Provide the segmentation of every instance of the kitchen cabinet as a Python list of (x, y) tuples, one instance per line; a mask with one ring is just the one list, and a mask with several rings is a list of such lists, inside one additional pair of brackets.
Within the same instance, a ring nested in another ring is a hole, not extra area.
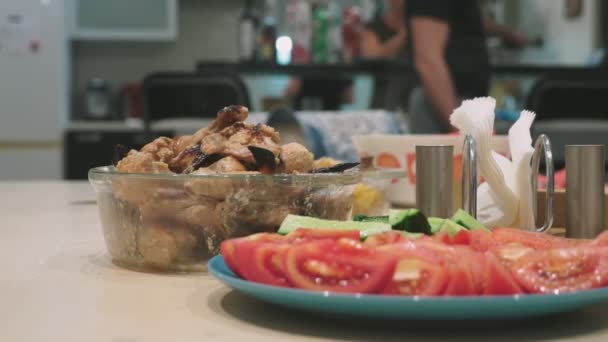
[[(152, 139), (146, 137), (142, 129), (136, 128), (126, 127), (119, 124), (102, 124), (91, 124), (90, 127), (70, 127), (64, 132), (63, 151), (63, 178), (70, 180), (82, 180), (87, 179), (89, 169), (94, 167), (110, 165), (115, 161), (116, 155), (116, 145), (123, 145), (127, 151), (130, 149), (139, 149)], [(159, 136), (174, 136), (176, 131), (170, 130), (155, 130), (153, 134), (155, 138)]]
[(167, 41), (174, 40), (177, 36), (177, 24), (178, 20), (177, 9), (177, 0), (102, 0), (69, 0), (68, 13), (72, 40), (124, 40)]

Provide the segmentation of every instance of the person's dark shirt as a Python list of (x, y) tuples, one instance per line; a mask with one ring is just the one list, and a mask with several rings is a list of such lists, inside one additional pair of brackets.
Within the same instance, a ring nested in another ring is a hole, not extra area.
[(411, 19), (417, 17), (427, 17), (446, 22), (449, 26), (449, 35), (446, 46), (445, 57), (453, 79), (458, 95), (462, 97), (474, 97), (487, 95), (489, 84), (489, 61), (482, 21), (481, 9), (478, 0), (408, 0), (406, 14), (409, 29), (411, 25)]

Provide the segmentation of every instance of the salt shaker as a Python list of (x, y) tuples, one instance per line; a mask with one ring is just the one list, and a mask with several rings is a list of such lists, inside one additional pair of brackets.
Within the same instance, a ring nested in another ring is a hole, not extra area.
[(449, 217), (453, 214), (452, 203), (453, 181), (453, 155), (454, 147), (451, 145), (435, 145), (431, 146), (416, 146), (416, 205), (424, 214), (430, 217)]
[(565, 150), (566, 172), (566, 236), (572, 238), (583, 238), (590, 239), (594, 238), (604, 230), (604, 170), (605, 164), (604, 145), (566, 145)]

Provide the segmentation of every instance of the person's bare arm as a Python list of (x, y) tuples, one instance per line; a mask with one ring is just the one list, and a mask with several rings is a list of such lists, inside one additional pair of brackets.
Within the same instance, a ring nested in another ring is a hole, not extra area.
[(364, 57), (373, 58), (383, 58), (396, 56), (400, 49), (405, 45), (406, 37), (405, 29), (401, 29), (399, 32), (384, 43), (381, 43), (376, 34), (370, 30), (364, 29), (361, 34), (361, 52)]
[(416, 68), (420, 77), (426, 93), (435, 109), (440, 115), (440, 120), (443, 127), (447, 130), (454, 130), (449, 121), (449, 117), (458, 104), (457, 95), (454, 84), (447, 64), (445, 60), (444, 55), (450, 28), (448, 23), (428, 17), (415, 17), (411, 19), (411, 31), (413, 47), (413, 56)]
[(482, 20), (484, 30), (486, 34), (496, 36), (502, 39), (507, 45), (514, 46), (520, 48), (525, 46), (529, 44), (529, 39), (524, 35), (496, 22), (495, 20), (488, 16), (484, 16)]
[(300, 92), (301, 90), (302, 84), (301, 79), (296, 77), (291, 77), (288, 84), (284, 91), (284, 96), (289, 102), (293, 102)]

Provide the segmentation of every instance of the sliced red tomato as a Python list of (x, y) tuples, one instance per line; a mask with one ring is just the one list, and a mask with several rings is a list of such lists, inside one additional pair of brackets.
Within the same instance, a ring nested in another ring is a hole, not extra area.
[(287, 286), (288, 283), (283, 271), (282, 256), (290, 246), (290, 244), (270, 242), (260, 242), (253, 240), (245, 240), (237, 245), (235, 253), (235, 258), (238, 269), (243, 278), (252, 281), (277, 286)]
[(469, 232), (470, 236), (470, 242), (469, 246), (476, 251), (483, 252), (487, 251), (497, 244), (496, 243), (491, 233), (486, 231), (480, 230), (473, 230)]
[(343, 238), (353, 239), (358, 241), (360, 238), (360, 230), (349, 230), (327, 229), (321, 229), (299, 228), (286, 235), (286, 239), (290, 242), (297, 242), (313, 240), (326, 239), (333, 239), (335, 240)]
[(285, 253), (284, 262), (286, 275), (289, 281), (295, 286), (302, 289), (321, 291), (356, 293), (373, 293), (388, 282), (394, 272), (396, 260), (395, 256), (367, 248), (351, 239), (341, 239), (339, 240), (320, 240), (307, 242), (293, 246)]
[(466, 229), (461, 229), (463, 230), (458, 231), (455, 235), (450, 238), (449, 243), (453, 245), (467, 245), (467, 246), (471, 244), (471, 240), (472, 236), (470, 231)]
[(451, 238), (449, 234), (445, 232), (438, 232), (433, 235), (433, 238), (434, 240), (443, 244), (450, 245), (451, 243)]
[(608, 284), (608, 257), (604, 248), (585, 246), (574, 248), (537, 251), (529, 253), (515, 262), (511, 270), (516, 280), (525, 290), (535, 293), (550, 293), (555, 294), (571, 292), (599, 287)]
[(380, 292), (389, 295), (409, 295), (434, 296), (442, 294), (447, 284), (448, 276), (446, 269), (423, 253), (415, 251), (401, 251), (397, 253), (398, 255), (398, 260), (396, 264), (395, 270), (389, 282)]
[(604, 246), (608, 247), (608, 231), (604, 231), (606, 232), (603, 232), (599, 235), (593, 240), (592, 244), (598, 246)]
[(520, 243), (509, 243), (507, 244), (499, 245), (492, 248), (488, 251), (498, 258), (498, 259), (505, 267), (510, 268), (513, 264), (515, 262), (529, 253), (533, 252), (535, 250), (532, 248), (524, 245)]
[(235, 259), (235, 255), (236, 245), (241, 240), (245, 238), (239, 239), (231, 239), (223, 241), (220, 246), (220, 251), (223, 258), (227, 265), (230, 269), (232, 271), (236, 274), (242, 277), (242, 275), (237, 266), (238, 264)]
[(522, 289), (516, 281), (511, 273), (499, 260), (493, 253), (486, 252), (483, 279), (483, 295), (511, 295), (523, 293)]
[(373, 235), (367, 238), (362, 244), (368, 247), (377, 247), (409, 240), (400, 233), (393, 230), (392, 230), (378, 234)]
[(459, 260), (449, 264), (446, 266), (448, 271), (449, 279), (447, 286), (444, 293), (445, 295), (458, 296), (477, 295), (477, 285), (470, 265), (464, 260)]
[[(423, 243), (419, 240), (409, 240), (396, 243), (383, 245), (377, 248), (378, 251), (392, 254), (398, 256), (415, 256), (434, 264), (443, 264), (444, 259), (440, 252), (433, 248), (429, 248), (430, 244)], [(436, 242), (430, 243), (434, 246)]]
[(283, 243), (287, 240), (282, 236), (277, 234), (267, 233), (259, 233), (244, 237), (238, 238), (229, 239), (222, 242), (220, 246), (220, 251), (228, 267), (236, 274), (242, 277), (242, 273), (239, 269), (239, 264), (236, 259), (236, 254), (235, 252), (239, 245), (246, 241), (268, 242), (272, 242)]
[(552, 248), (567, 247), (567, 242), (562, 239), (543, 233), (539, 233), (511, 228), (494, 228), (492, 234), (495, 241), (499, 244), (518, 243), (535, 249), (544, 250)]

